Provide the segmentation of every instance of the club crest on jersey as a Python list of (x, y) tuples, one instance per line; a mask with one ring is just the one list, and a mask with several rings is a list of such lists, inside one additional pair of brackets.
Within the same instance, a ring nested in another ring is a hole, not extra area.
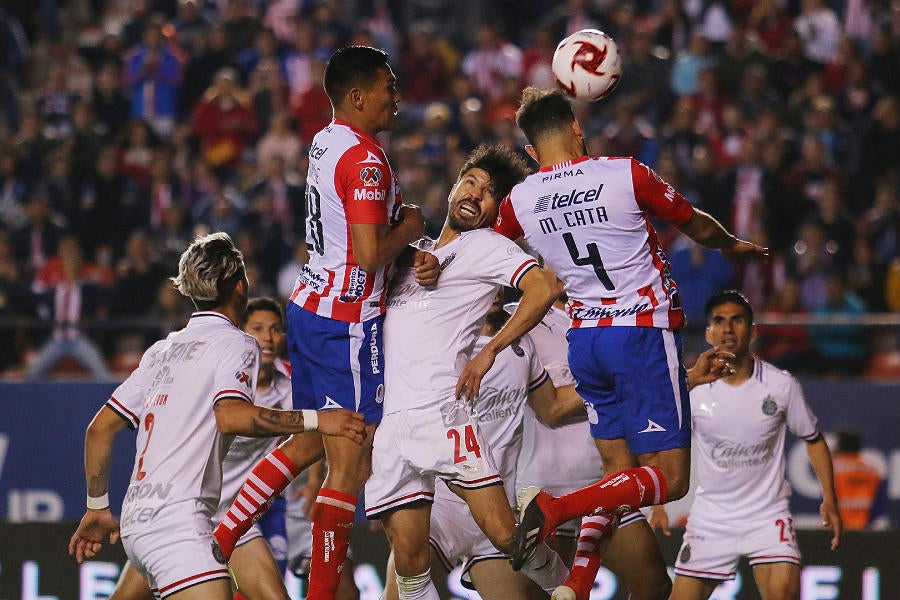
[(213, 558), (220, 564), (225, 565), (227, 562), (223, 552), (219, 546), (217, 542), (213, 541), (211, 545)]
[(511, 348), (514, 354), (519, 357), (524, 357), (525, 353), (523, 349), (519, 345), (514, 343), (515, 344), (511, 344)]
[(777, 411), (777, 404), (771, 396), (767, 396), (763, 401), (762, 406), (762, 411), (765, 415), (770, 416), (774, 415)]
[(258, 354), (256, 350), (247, 350), (243, 352), (241, 359), (241, 369), (247, 369), (251, 368), (255, 365), (257, 358), (257, 354)]
[(251, 387), (251, 379), (250, 375), (243, 371), (239, 371), (234, 374), (236, 380), (240, 383), (245, 385), (249, 390)]
[(365, 186), (372, 187), (377, 186), (380, 182), (382, 178), (382, 173), (380, 168), (373, 166), (365, 166), (360, 171), (360, 179)]
[(691, 549), (689, 544), (685, 544), (681, 552), (680, 556), (680, 560), (682, 563), (686, 563), (690, 561), (691, 555)]

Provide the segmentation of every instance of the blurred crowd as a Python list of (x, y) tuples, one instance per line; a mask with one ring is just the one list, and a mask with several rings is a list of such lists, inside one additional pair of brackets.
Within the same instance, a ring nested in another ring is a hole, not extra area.
[(775, 363), (802, 373), (863, 373), (879, 351), (896, 343), (896, 329), (885, 338), (859, 326), (802, 327), (791, 316), (900, 312), (900, 0), (634, 0), (358, 0), (5, 0), (0, 8), (0, 336), (0, 371), (41, 380), (75, 358), (98, 379), (131, 367), (145, 344), (184, 322), (190, 311), (168, 282), (180, 253), (197, 232), (224, 230), (235, 238), (245, 255), (255, 293), (287, 298), (306, 253), (304, 237), (306, 156), (313, 134), (331, 119), (330, 105), (320, 84), (324, 65), (332, 50), (347, 44), (366, 44), (388, 49), (403, 97), (399, 127), (382, 139), (399, 177), (404, 200), (424, 207), (430, 234), (438, 233), (445, 215), (446, 195), (466, 152), (485, 140), (525, 150), (513, 117), (524, 85), (554, 86), (550, 63), (557, 42), (570, 32), (591, 26), (613, 35), (624, 58), (621, 85), (607, 100), (577, 106), (592, 155), (631, 155), (648, 164), (698, 206), (714, 215), (739, 236), (773, 248), (771, 263), (738, 267), (661, 227), (694, 337), (688, 342), (702, 348), (703, 302), (713, 291), (736, 286), (769, 315), (782, 316), (783, 325), (763, 329), (758, 351)]

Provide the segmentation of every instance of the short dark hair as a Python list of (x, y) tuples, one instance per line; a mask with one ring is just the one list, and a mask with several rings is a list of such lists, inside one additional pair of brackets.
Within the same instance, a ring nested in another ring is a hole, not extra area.
[(252, 314), (261, 311), (270, 312), (276, 315), (281, 323), (284, 324), (284, 312), (280, 303), (271, 297), (256, 297), (249, 300), (242, 321), (242, 326), (246, 324)]
[(337, 50), (331, 56), (326, 65), (323, 78), (325, 90), (333, 106), (337, 106), (341, 104), (349, 90), (355, 87), (366, 87), (374, 82), (380, 68), (387, 66), (388, 53), (380, 49), (367, 46), (349, 46)]
[(516, 114), (516, 123), (523, 132), (530, 143), (534, 144), (539, 138), (548, 133), (552, 133), (570, 125), (575, 121), (575, 115), (571, 105), (561, 90), (542, 89), (530, 86), (523, 91), (521, 103)]
[(748, 300), (743, 294), (736, 290), (726, 290), (713, 295), (707, 302), (705, 306), (705, 313), (708, 323), (714, 309), (723, 304), (732, 303), (740, 305), (743, 309), (749, 324), (754, 324), (754, 319), (753, 308)]
[(528, 175), (529, 170), (525, 160), (514, 151), (505, 146), (494, 144), (479, 144), (468, 156), (459, 173), (459, 177), (475, 167), (487, 172), (491, 179), (492, 192), (498, 202), (508, 195), (513, 186), (522, 181)]
[(854, 431), (846, 430), (839, 430), (836, 435), (836, 444), (835, 451), (838, 452), (859, 453), (862, 448), (861, 436)]

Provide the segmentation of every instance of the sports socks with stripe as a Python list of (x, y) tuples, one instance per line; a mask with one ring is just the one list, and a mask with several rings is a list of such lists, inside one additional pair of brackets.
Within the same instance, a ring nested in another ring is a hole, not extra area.
[(667, 503), (667, 487), (663, 471), (655, 466), (644, 466), (636, 468), (627, 469), (611, 475), (598, 482), (557, 498), (550, 498), (546, 503), (549, 520), (545, 525), (555, 527), (568, 520), (597, 513), (630, 512), (641, 507)]
[(230, 558), (238, 541), (264, 512), (274, 498), (282, 493), (287, 486), (301, 472), (283, 451), (277, 448), (264, 458), (254, 467), (222, 521), (215, 529), (214, 535), (227, 560)]
[(339, 583), (341, 571), (347, 554), (357, 501), (357, 497), (334, 489), (321, 488), (311, 514), (312, 528), (312, 552), (310, 567), (308, 600), (333, 600)]

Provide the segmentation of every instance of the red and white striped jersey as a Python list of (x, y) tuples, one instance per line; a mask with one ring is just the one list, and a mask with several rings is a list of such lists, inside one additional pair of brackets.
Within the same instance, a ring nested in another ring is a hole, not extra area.
[(121, 530), (123, 536), (158, 529), (162, 520), (172, 518), (187, 522), (205, 523), (212, 529), (211, 518), (218, 506), (222, 482), (222, 463), (233, 436), (222, 435), (217, 428), (213, 407), (220, 399), (231, 398), (254, 402), (259, 363), (259, 348), (255, 339), (239, 330), (224, 315), (214, 312), (196, 312), (185, 328), (156, 343), (144, 354), (138, 367), (114, 392), (106, 405), (125, 419), (132, 428), (137, 429), (135, 465), (122, 507)]
[(382, 148), (374, 138), (341, 121), (334, 121), (315, 136), (310, 150), (306, 194), (307, 209), (306, 236), (310, 259), (297, 278), (291, 300), (298, 305), (321, 316), (348, 322), (362, 322), (385, 312), (385, 276), (389, 265), (370, 273), (359, 268), (355, 261), (349, 224), (393, 224), (397, 222), (402, 201), (397, 182)]
[(668, 259), (649, 220), (650, 215), (675, 226), (684, 225), (693, 215), (693, 206), (648, 167), (632, 158), (585, 157), (543, 168), (515, 186), (501, 204), (495, 230), (512, 239), (524, 237), (529, 246), (539, 253), (565, 283), (569, 298), (568, 311), (574, 327), (609, 326), (644, 326), (673, 329), (683, 327), (684, 318), (675, 283), (670, 276)]

